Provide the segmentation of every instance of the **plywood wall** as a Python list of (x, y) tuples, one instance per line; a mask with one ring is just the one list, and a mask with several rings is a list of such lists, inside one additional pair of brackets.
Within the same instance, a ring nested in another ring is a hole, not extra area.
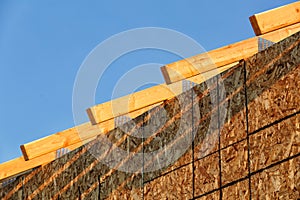
[[(299, 93), (300, 77), (300, 33), (298, 33), (244, 61), (233, 68), (184, 93), (176, 98), (172, 99), (112, 131), (105, 137), (100, 137), (84, 146), (48, 164), (18, 178), (14, 182), (0, 187), (0, 199), (7, 199), (300, 199), (300, 97)], [(121, 171), (116, 169), (121, 167)]]

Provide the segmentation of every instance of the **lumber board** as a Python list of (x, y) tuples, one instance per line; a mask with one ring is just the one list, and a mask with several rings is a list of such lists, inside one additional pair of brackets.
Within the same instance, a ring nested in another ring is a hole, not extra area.
[[(258, 37), (254, 37), (232, 44), (201, 54), (182, 60), (166, 65), (161, 68), (162, 73), (167, 84), (173, 83), (211, 70), (237, 61), (248, 58), (259, 52), (258, 51)], [(299, 31), (300, 31), (300, 23), (298, 23), (269, 33), (260, 36), (260, 37), (274, 42), (278, 42)]]
[[(39, 166), (44, 165), (56, 159), (57, 158), (56, 154), (56, 150), (30, 160), (26, 161), (23, 156), (14, 159), (0, 164), (0, 180), (2, 180), (18, 174), (29, 170)], [(76, 149), (84, 144), (81, 142), (79, 142), (72, 145), (68, 146), (68, 150), (72, 150)]]
[[(90, 139), (95, 137), (100, 134), (104, 134), (114, 129), (116, 125), (114, 119), (113, 119), (97, 124), (97, 126), (92, 126), (90, 122), (85, 123), (54, 134), (45, 137), (22, 145), (20, 147), (25, 160), (29, 160), (40, 156), (59, 149), (62, 148), (67, 148), (71, 145), (78, 143), (84, 144)], [(138, 116), (147, 111), (153, 107), (147, 107), (138, 110), (134, 112), (128, 113), (127, 116), (133, 118)], [(153, 105), (155, 106), (159, 104)]]
[[(137, 110), (161, 103), (166, 100), (170, 99), (178, 95), (183, 92), (182, 82), (178, 82), (169, 85), (165, 84), (161, 84), (144, 90), (139, 91), (123, 97), (88, 108), (87, 112), (91, 122), (94, 125), (111, 119), (125, 114), (129, 112), (133, 112)], [(194, 83), (199, 84), (212, 77), (230, 68), (239, 62), (234, 62), (224, 66), (216, 70), (210, 70), (203, 74), (186, 79), (186, 80)]]
[(52, 159), (53, 160), (55, 159), (56, 153), (57, 152), (52, 152), (48, 154), (40, 157), (36, 159), (28, 161), (25, 161), (24, 157), (22, 156), (6, 162), (0, 164), (0, 180), (6, 179), (7, 178), (13, 176), (31, 169), (36, 167), (42, 165)]
[(249, 18), (253, 29), (255, 33), (257, 36), (285, 27), (300, 22), (300, 1), (299, 1), (267, 11), (261, 13), (255, 14)]
[(25, 160), (30, 160), (53, 151), (55, 151), (61, 148), (67, 148), (71, 145), (80, 142), (81, 144), (84, 140), (97, 135), (99, 133), (99, 129), (96, 127), (91, 126), (90, 123), (84, 123), (84, 124), (71, 128), (37, 140), (21, 145), (20, 147)]
[(175, 84), (169, 87), (164, 84), (160, 85), (154, 86), (153, 87), (140, 91), (131, 94), (123, 97), (94, 106), (88, 109), (87, 108), (87, 112), (92, 124), (96, 124), (125, 114), (131, 111), (134, 111), (141, 108), (155, 104), (179, 94), (182, 90), (181, 84)]

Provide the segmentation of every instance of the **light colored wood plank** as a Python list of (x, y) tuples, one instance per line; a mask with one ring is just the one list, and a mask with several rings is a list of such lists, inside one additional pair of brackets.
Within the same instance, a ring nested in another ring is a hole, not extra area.
[[(198, 74), (203, 73), (222, 66), (250, 57), (258, 52), (258, 37), (255, 37), (245, 40), (214, 50), (201, 54), (182, 60), (166, 65), (161, 68), (163, 74), (165, 78), (166, 83), (169, 84), (194, 76)], [(300, 31), (300, 23), (299, 23), (265, 34), (259, 37), (275, 42), (278, 42), (295, 33)]]
[[(81, 125), (59, 132), (37, 140), (21, 145), (21, 150), (25, 160), (29, 160), (43, 155), (61, 148), (67, 148), (71, 145), (78, 143), (84, 143), (88, 140), (95, 137), (100, 134), (104, 134), (114, 129), (115, 125), (114, 119), (111, 119), (104, 122), (97, 124), (97, 126), (92, 126), (90, 122), (85, 123)], [(153, 107), (160, 104), (156, 104), (151, 106), (150, 106), (125, 114), (129, 117), (134, 118), (138, 116), (147, 111)]]
[(57, 150), (61, 148), (67, 148), (67, 147), (76, 143), (82, 143), (83, 140), (95, 136), (100, 132), (98, 128), (97, 127), (93, 127), (90, 123), (86, 123), (81, 125), (65, 130), (49, 136), (31, 142), (23, 145), (21, 145), (21, 150), (25, 160), (29, 160), (40, 156)]
[(283, 6), (270, 10), (260, 13), (254, 15), (250, 17), (250, 21), (254, 31), (256, 35), (260, 35), (291, 25), (300, 22), (300, 1)]
[[(25, 160), (23, 156), (0, 164), (0, 180), (7, 179), (5, 178), (11, 177), (23, 172), (27, 171), (31, 169), (48, 163), (56, 159), (56, 150), (52, 152), (48, 153), (30, 160), (26, 161)], [(84, 143), (81, 142), (74, 144), (67, 147), (69, 150), (73, 150), (83, 145), (83, 144)]]
[(169, 87), (165, 84), (161, 85), (157, 85), (147, 89), (140, 91), (134, 93), (102, 104), (97, 105), (87, 109), (88, 114), (93, 125), (122, 115), (131, 112), (160, 102), (165, 100), (178, 94), (183, 90), (181, 84), (175, 84)]
[[(128, 112), (133, 112), (137, 110), (150, 107), (153, 105), (158, 104), (168, 99), (170, 99), (176, 96), (182, 92), (182, 82), (177, 82), (170, 85), (163, 84), (159, 85), (140, 91), (131, 94), (102, 104), (97, 105), (87, 109), (88, 114), (92, 124), (97, 124), (125, 114)], [(228, 69), (238, 63), (231, 63), (216, 70), (212, 70), (200, 75), (196, 76), (186, 79), (187, 80), (199, 84), (212, 77)]]

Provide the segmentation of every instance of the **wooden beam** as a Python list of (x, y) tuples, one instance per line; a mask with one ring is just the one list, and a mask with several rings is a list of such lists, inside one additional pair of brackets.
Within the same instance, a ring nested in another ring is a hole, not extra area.
[(20, 147), (25, 160), (29, 160), (40, 156), (57, 150), (61, 148), (67, 148), (67, 147), (76, 143), (82, 142), (85, 139), (89, 139), (87, 138), (95, 136), (101, 132), (97, 128), (90, 125), (90, 123), (86, 123), (79, 126), (68, 129), (57, 133), (31, 142), (26, 144), (21, 145)]
[[(111, 117), (104, 118), (107, 120), (98, 120), (97, 116), (96, 118), (95, 116), (94, 109), (92, 108), (87, 109), (87, 113), (92, 124), (94, 125), (98, 124), (98, 126), (101, 126), (103, 124), (105, 124), (110, 121), (114, 121), (115, 116), (116, 117), (123, 116), (127, 116), (131, 118), (134, 118), (138, 116), (156, 106), (160, 105), (163, 102), (158, 102), (150, 105), (144, 106), (146, 107), (141, 107), (137, 109), (126, 110), (126, 105), (124, 104), (125, 100), (125, 98), (119, 98), (118, 101), (112, 103), (108, 102), (104, 104), (106, 105), (100, 104), (99, 106), (100, 108), (105, 107), (103, 108), (106, 112), (108, 107), (116, 106), (118, 105), (122, 105), (118, 111), (116, 108), (115, 112), (120, 114), (112, 115), (111, 113), (114, 111), (110, 110), (109, 113), (106, 113), (106, 116), (113, 116)], [(103, 126), (101, 127), (105, 128), (105, 126)], [(105, 117), (104, 115), (102, 118)]]
[[(69, 146), (77, 143), (83, 144), (92, 138), (96, 137), (97, 135), (109, 132), (115, 128), (115, 123), (114, 119), (112, 119), (101, 123), (96, 126), (92, 126), (90, 122), (62, 131), (34, 141), (24, 144), (20, 146), (24, 159), (27, 160), (33, 159), (53, 151), (63, 148), (69, 148)], [(134, 118), (138, 116), (147, 111), (157, 105), (149, 106), (148, 107), (137, 110), (134, 112), (125, 114), (129, 117)]]
[[(258, 52), (258, 37), (254, 37), (249, 39), (232, 44), (224, 47), (201, 54), (182, 60), (163, 66), (161, 70), (167, 84), (173, 83), (196, 75), (202, 73), (206, 72), (219, 67), (250, 57)], [(300, 23), (298, 23), (269, 33), (260, 36), (260, 37), (274, 42), (278, 42), (295, 33), (300, 31)]]
[(257, 36), (260, 35), (291, 25), (300, 22), (300, 1), (299, 1), (287, 5), (270, 10), (260, 13), (254, 15), (249, 18), (254, 31)]
[[(116, 117), (126, 114), (127, 112), (131, 112), (157, 104), (174, 97), (183, 92), (182, 82), (177, 82), (170, 85), (163, 84), (159, 85), (140, 91), (131, 94), (108, 102), (94, 106), (88, 109), (87, 110), (90, 119), (92, 124), (96, 124), (101, 123)], [(238, 63), (232, 63), (217, 70), (212, 70), (200, 75), (192, 77), (186, 80), (199, 84), (212, 77), (228, 69)]]
[[(54, 151), (43, 155), (27, 161), (26, 162), (23, 156), (0, 164), (0, 180), (2, 180), (16, 175), (29, 170), (36, 167), (46, 164), (56, 159), (56, 151)], [(68, 147), (69, 150), (73, 150), (83, 145), (83, 144), (84, 143), (80, 142), (69, 146)]]

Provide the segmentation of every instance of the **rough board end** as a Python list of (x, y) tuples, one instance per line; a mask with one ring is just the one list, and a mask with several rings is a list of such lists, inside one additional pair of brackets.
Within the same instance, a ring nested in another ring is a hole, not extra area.
[(87, 110), (86, 108), (86, 111), (90, 120), (90, 121), (92, 125), (96, 125), (97, 123), (95, 117), (93, 113), (92, 108), (88, 108)]
[(24, 145), (20, 145), (20, 147), (24, 160), (27, 161), (29, 160), (28, 153), (27, 155), (26, 149)]
[(164, 79), (166, 83), (167, 84), (171, 84), (172, 83), (170, 79), (170, 77), (167, 71), (166, 66), (163, 66), (160, 68), (163, 75)]
[(251, 16), (250, 15), (249, 19), (253, 29), (256, 36), (258, 36), (262, 34), (260, 29), (258, 25), (257, 19), (255, 15)]

